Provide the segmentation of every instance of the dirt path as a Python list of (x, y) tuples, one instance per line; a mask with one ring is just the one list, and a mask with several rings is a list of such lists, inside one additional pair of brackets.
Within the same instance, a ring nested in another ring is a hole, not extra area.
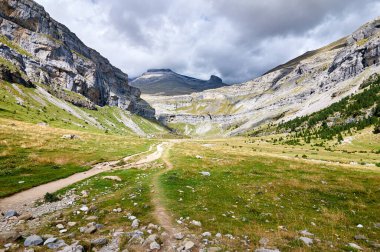
[[(23, 206), (32, 204), (35, 201), (41, 198), (48, 192), (52, 193), (57, 191), (70, 185), (103, 172), (108, 171), (115, 169), (127, 169), (132, 167), (137, 166), (143, 165), (154, 161), (160, 158), (164, 150), (165, 143), (162, 143), (156, 146), (157, 150), (154, 152), (136, 162), (121, 166), (117, 168), (117, 164), (120, 160), (116, 161), (106, 162), (97, 164), (91, 169), (87, 171), (74, 174), (66, 178), (61, 179), (37, 186), (27, 190), (23, 191), (2, 199), (0, 199), (0, 210), (5, 211), (11, 209), (17, 210), (23, 207)], [(125, 162), (136, 156), (149, 152), (153, 149), (152, 145), (148, 151), (135, 154), (122, 159)]]
[(164, 153), (163, 152), (162, 159), (165, 164), (166, 168), (156, 173), (152, 180), (153, 191), (152, 192), (152, 203), (154, 206), (154, 210), (153, 214), (155, 217), (159, 225), (164, 228), (164, 229), (168, 234), (168, 238), (163, 241), (164, 245), (165, 251), (175, 251), (175, 247), (177, 246), (177, 242), (174, 237), (174, 233), (175, 234), (181, 231), (181, 228), (176, 225), (173, 225), (173, 217), (169, 213), (165, 207), (163, 202), (164, 196), (164, 192), (159, 183), (159, 179), (161, 175), (173, 169), (173, 164), (169, 161), (168, 156), (170, 148), (174, 145), (175, 141), (172, 141), (168, 143)]

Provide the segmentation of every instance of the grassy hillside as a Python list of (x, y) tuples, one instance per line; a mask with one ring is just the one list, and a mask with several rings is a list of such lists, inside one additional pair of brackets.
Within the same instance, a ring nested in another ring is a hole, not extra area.
[[(36, 88), (28, 88), (18, 84), (12, 84), (2, 81), (0, 83), (0, 118), (5, 118), (34, 123), (46, 124), (50, 126), (89, 132), (114, 134), (121, 135), (138, 135), (143, 136), (152, 135), (159, 136), (167, 134), (167, 130), (155, 122), (146, 119), (132, 114), (127, 111), (114, 107), (100, 107), (96, 106), (95, 109), (89, 109), (82, 107), (78, 107), (70, 103), (57, 98), (48, 92), (50, 91), (47, 86), (37, 84)], [(72, 100), (87, 99), (76, 93), (65, 90), (66, 96)]]
[(317, 142), (322, 145), (327, 140), (334, 140), (339, 143), (343, 141), (345, 137), (350, 136), (368, 127), (372, 127), (374, 135), (380, 133), (380, 75), (376, 74), (361, 84), (358, 92), (335, 103), (324, 109), (306, 116), (296, 118), (292, 120), (275, 125), (271, 124), (257, 129), (247, 135), (253, 136), (273, 134), (288, 133), (274, 140), (280, 142), (290, 143), (295, 145), (304, 143)]
[[(118, 159), (147, 150), (154, 141), (148, 139), (153, 136), (160, 137), (168, 135), (167, 130), (155, 122), (151, 121), (115, 107), (96, 107), (94, 110), (76, 106), (57, 98), (49, 93), (49, 89), (45, 86), (37, 84), (35, 88), (28, 88), (22, 85), (0, 81), (0, 185), (0, 198), (8, 195), (79, 172), (89, 169), (95, 163)], [(66, 97), (73, 99), (86, 99), (82, 96), (66, 90)], [(76, 139), (63, 139), (62, 135), (75, 135)]]

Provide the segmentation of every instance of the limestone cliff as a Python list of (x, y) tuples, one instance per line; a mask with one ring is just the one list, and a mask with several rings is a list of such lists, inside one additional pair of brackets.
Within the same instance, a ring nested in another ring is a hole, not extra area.
[(248, 82), (206, 91), (189, 95), (167, 97), (159, 96), (146, 96), (145, 98), (156, 110), (157, 118), (164, 123), (177, 128), (186, 124), (184, 132), (190, 134), (207, 134), (207, 132), (233, 135), (242, 133), (264, 124), (286, 121), (298, 116), (306, 115), (324, 108), (355, 92), (360, 92), (360, 84), (373, 74), (380, 72), (380, 19), (376, 19), (364, 25), (352, 34), (318, 50), (311, 51), (271, 70), (262, 76)]
[(88, 98), (89, 102), (76, 104), (90, 108), (95, 108), (94, 104), (101, 106), (107, 105), (119, 107), (149, 118), (153, 118), (155, 111), (141, 98), (139, 89), (132, 87), (128, 85), (128, 75), (110, 64), (110, 62), (96, 51), (88, 47), (73, 33), (66, 27), (50, 17), (43, 7), (31, 0), (0, 0), (0, 62), (2, 67), (14, 68), (28, 79), (28, 82), (44, 84), (56, 95), (60, 98), (65, 99), (63, 90), (68, 90), (76, 92)]

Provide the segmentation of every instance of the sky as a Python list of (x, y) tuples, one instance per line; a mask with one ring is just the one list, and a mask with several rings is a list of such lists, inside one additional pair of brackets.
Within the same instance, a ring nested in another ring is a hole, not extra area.
[(98, 51), (114, 65), (121, 69), (131, 77), (136, 77), (151, 68), (169, 68), (176, 72), (198, 78), (207, 79), (213, 74), (221, 77), (227, 83), (237, 83), (252, 79), (281, 64), (309, 50), (316, 49), (351, 33), (363, 24), (379, 16), (380, 0), (177, 0), (35, 0), (42, 5), (54, 19), (64, 24), (72, 31), (88, 46)]

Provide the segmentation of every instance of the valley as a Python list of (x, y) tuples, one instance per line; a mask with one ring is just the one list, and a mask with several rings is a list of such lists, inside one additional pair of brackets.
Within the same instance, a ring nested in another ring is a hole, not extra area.
[(169, 69), (151, 69), (133, 80), (96, 51), (88, 47), (64, 25), (52, 19), (42, 6), (31, 0), (0, 0), (0, 218), (0, 252), (11, 251), (35, 252), (50, 251), (70, 252), (157, 251), (188, 252), (246, 251), (263, 252), (298, 251), (379, 251), (380, 244), (380, 18), (370, 21), (351, 34), (328, 45), (295, 58), (247, 82), (227, 85), (218, 77), (213, 75), (206, 81), (178, 74)]

